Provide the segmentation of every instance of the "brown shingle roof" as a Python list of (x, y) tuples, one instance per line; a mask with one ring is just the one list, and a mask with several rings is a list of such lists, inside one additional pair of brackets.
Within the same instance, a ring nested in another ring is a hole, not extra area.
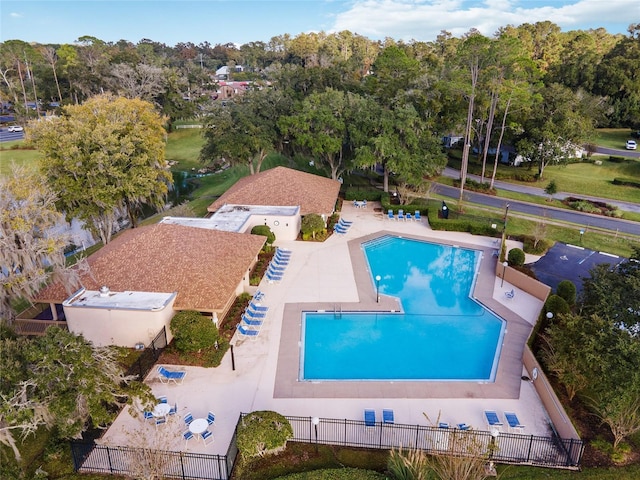
[[(221, 310), (235, 294), (235, 290), (263, 246), (267, 237), (167, 224), (157, 224), (126, 231), (100, 250), (88, 258), (93, 278), (86, 274), (82, 279), (83, 287), (94, 291), (104, 284), (114, 291), (178, 292), (174, 308), (179, 309), (191, 309), (203, 311)], [(61, 302), (69, 296), (60, 282), (50, 285), (38, 294), (37, 300), (41, 302)]]
[(280, 166), (256, 174), (241, 178), (218, 199), (208, 207), (208, 212), (214, 212), (226, 204), (278, 206), (300, 206), (301, 215), (312, 213), (333, 213), (340, 188), (340, 182), (328, 178)]

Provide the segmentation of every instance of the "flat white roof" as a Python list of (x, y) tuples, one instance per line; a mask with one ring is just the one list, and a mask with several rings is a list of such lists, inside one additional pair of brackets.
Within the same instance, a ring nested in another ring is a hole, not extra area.
[(288, 216), (292, 217), (299, 214), (300, 206), (270, 206), (226, 204), (221, 207), (210, 217), (206, 218), (184, 217), (164, 217), (160, 223), (176, 224), (179, 225), (233, 232), (240, 232), (251, 216), (278, 217)]
[(100, 308), (124, 310), (133, 310), (156, 311), (163, 310), (176, 296), (178, 292), (168, 293), (146, 292), (131, 291), (113, 292), (108, 290), (104, 291), (97, 291), (81, 289), (63, 302), (63, 307), (92, 308)]

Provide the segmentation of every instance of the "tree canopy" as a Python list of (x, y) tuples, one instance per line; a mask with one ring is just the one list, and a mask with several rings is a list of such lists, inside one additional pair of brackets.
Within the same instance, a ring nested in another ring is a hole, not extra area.
[(43, 177), (37, 173), (28, 171), (22, 167), (14, 167), (8, 176), (0, 176), (0, 319), (10, 323), (14, 315), (13, 304), (20, 299), (30, 299), (41, 287), (47, 279), (50, 272), (64, 267), (64, 249), (68, 242), (65, 236), (52, 228), (64, 219), (55, 206), (56, 196)]
[(19, 436), (25, 437), (41, 426), (54, 429), (60, 438), (76, 438), (89, 427), (103, 428), (113, 421), (117, 407), (132, 402), (134, 398), (146, 404), (151, 398), (147, 387), (123, 375), (115, 349), (108, 347), (95, 347), (82, 337), (56, 327), (49, 327), (44, 336), (32, 340), (14, 337), (6, 330), (0, 330), (0, 347), (4, 367), (11, 366), (3, 375), (0, 384), (0, 441), (13, 449), (16, 458), (21, 457), (14, 440)]
[(164, 154), (166, 132), (163, 127), (163, 120), (150, 103), (137, 99), (117, 98), (105, 95), (93, 97), (82, 105), (64, 107), (64, 114), (59, 118), (31, 123), (26, 131), (28, 140), (43, 153), (41, 170), (58, 196), (57, 205), (69, 218), (77, 217), (85, 221), (105, 244), (109, 242), (118, 216), (123, 213), (129, 216), (132, 226), (136, 225), (140, 210), (145, 204), (158, 209), (164, 206), (166, 196), (172, 180)]

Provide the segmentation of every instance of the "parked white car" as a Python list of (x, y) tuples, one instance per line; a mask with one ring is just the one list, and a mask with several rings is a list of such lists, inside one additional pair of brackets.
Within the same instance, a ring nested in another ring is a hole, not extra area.
[(628, 140), (626, 143), (626, 149), (629, 150), (636, 150), (637, 146), (637, 145), (636, 141), (632, 140)]
[(23, 127), (19, 125), (13, 125), (8, 127), (8, 132), (21, 132), (23, 131)]

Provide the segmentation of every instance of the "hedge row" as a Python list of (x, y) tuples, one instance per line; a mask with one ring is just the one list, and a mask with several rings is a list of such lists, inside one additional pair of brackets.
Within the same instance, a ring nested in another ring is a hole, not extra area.
[(635, 179), (627, 178), (614, 178), (613, 183), (615, 185), (629, 186), (631, 187), (640, 188), (640, 181)]

